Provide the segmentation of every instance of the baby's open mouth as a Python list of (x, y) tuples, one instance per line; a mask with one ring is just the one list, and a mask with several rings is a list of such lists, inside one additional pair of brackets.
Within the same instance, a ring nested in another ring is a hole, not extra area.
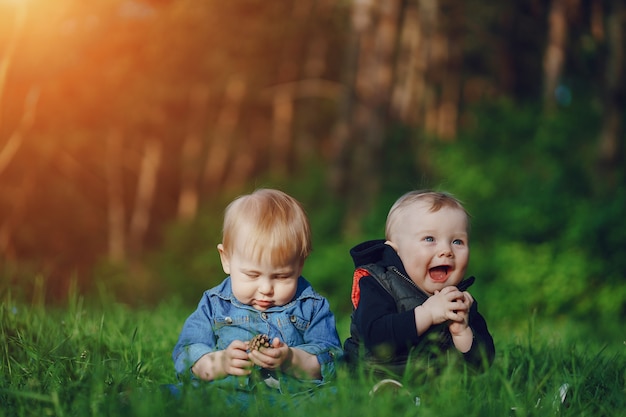
[(435, 266), (437, 267), (430, 268), (429, 271), (429, 275), (432, 280), (436, 282), (443, 282), (447, 280), (449, 273), (451, 268), (448, 266)]

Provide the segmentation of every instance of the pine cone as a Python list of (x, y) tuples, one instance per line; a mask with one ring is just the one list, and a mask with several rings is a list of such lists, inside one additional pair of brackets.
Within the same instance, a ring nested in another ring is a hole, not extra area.
[(259, 350), (262, 348), (270, 348), (271, 346), (270, 339), (268, 335), (264, 334), (259, 334), (255, 336), (249, 341), (249, 349), (252, 350)]

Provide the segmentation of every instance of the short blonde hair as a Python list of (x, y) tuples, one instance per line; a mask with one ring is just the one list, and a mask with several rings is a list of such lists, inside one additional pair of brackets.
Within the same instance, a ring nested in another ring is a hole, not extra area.
[(230, 203), (225, 210), (222, 242), (225, 253), (231, 254), (235, 245), (234, 239), (240, 229), (245, 228), (249, 235), (246, 239), (244, 250), (258, 261), (269, 255), (269, 261), (274, 264), (284, 264), (291, 261), (297, 256), (302, 262), (307, 258), (312, 249), (310, 224), (307, 216), (301, 204), (295, 199), (282, 191), (271, 189), (259, 189), (250, 194), (241, 196)]
[(468, 219), (468, 233), (469, 231), (469, 220), (471, 216), (464, 207), (462, 202), (451, 194), (446, 192), (442, 192), (427, 190), (416, 190), (408, 192), (399, 198), (392, 206), (387, 217), (385, 232), (385, 236), (387, 240), (391, 240), (391, 234), (401, 212), (407, 207), (416, 203), (423, 203), (430, 204), (430, 212), (436, 212), (444, 207), (459, 209), (465, 213)]

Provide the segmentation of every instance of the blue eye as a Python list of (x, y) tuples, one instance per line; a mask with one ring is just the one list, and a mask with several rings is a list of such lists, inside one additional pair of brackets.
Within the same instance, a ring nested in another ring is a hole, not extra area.
[(452, 243), (456, 245), (462, 245), (465, 243), (460, 239), (454, 239)]
[(423, 239), (427, 242), (434, 242), (434, 238), (432, 236), (428, 236)]

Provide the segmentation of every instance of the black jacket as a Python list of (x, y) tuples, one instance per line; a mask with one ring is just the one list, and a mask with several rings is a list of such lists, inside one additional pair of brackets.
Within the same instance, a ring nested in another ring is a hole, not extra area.
[[(444, 352), (452, 351), (456, 352), (446, 323), (434, 326), (418, 337), (413, 308), (427, 301), (428, 295), (415, 286), (402, 281), (410, 281), (402, 263), (396, 252), (382, 240), (366, 241), (352, 248), (351, 253), (356, 269), (363, 273), (362, 267), (367, 267), (368, 275), (363, 276), (358, 282), (360, 298), (351, 318), (351, 336), (344, 345), (348, 361), (354, 363), (360, 359), (365, 359), (368, 363), (380, 365), (388, 368), (397, 374), (403, 372), (409, 356), (427, 360)], [(495, 355), (495, 347), (485, 321), (478, 311), (478, 304), (475, 300), (470, 310), (470, 326), (474, 334), (474, 342), (470, 351), (462, 355), (466, 362), (476, 367), (491, 364)], [(465, 290), (473, 281), (473, 277), (458, 284), (460, 289)], [(371, 276), (372, 271), (383, 271), (384, 278)]]

